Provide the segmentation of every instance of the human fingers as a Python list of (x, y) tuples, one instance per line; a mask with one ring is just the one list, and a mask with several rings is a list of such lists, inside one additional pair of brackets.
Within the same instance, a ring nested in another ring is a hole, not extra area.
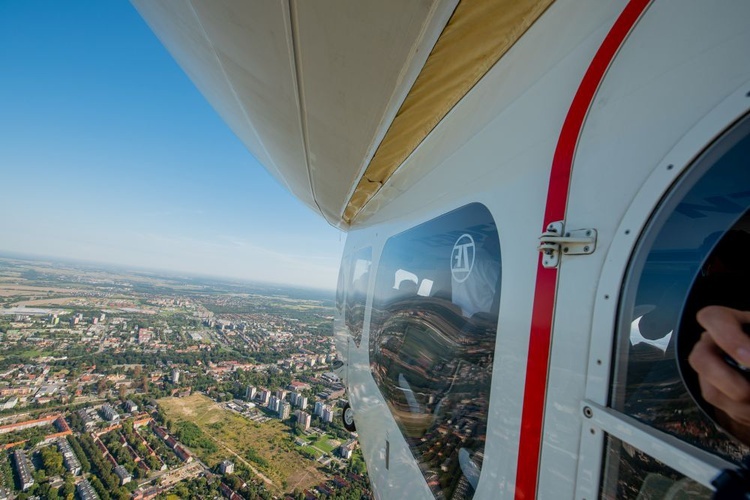
[[(750, 403), (746, 403), (735, 401), (728, 397), (717, 388), (703, 379), (699, 379), (699, 383), (702, 397), (710, 404), (722, 412), (735, 423), (745, 427), (750, 426)], [(724, 425), (728, 425), (725, 421)]]
[[(739, 372), (728, 364), (724, 358), (723, 352), (715, 342), (710, 334), (704, 332), (700, 339), (695, 345), (688, 358), (688, 363), (698, 373), (702, 391), (704, 387), (713, 388), (727, 398), (737, 403), (750, 403), (750, 382)], [(708, 398), (704, 395), (705, 399), (713, 404)]]
[(750, 323), (750, 312), (730, 308), (722, 306), (709, 306), (698, 311), (696, 318), (699, 323), (709, 334), (717, 345), (739, 363), (744, 366), (750, 366), (750, 337), (743, 330), (743, 324)]

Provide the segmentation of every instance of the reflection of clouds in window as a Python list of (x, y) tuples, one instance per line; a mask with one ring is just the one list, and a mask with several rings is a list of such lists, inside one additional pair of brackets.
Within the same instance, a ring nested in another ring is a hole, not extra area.
[(424, 297), (429, 297), (431, 293), (434, 282), (429, 279), (423, 279), (421, 283), (417, 292), (417, 295)]
[(352, 275), (352, 283), (354, 283), (358, 280), (364, 275), (369, 272), (370, 266), (371, 264), (370, 260), (358, 259), (357, 258)]
[(630, 337), (631, 346), (634, 346), (643, 343), (650, 345), (659, 349), (664, 353), (667, 349), (673, 332), (671, 329), (664, 337), (657, 339), (650, 339), (643, 337), (640, 331), (639, 326), (641, 320), (644, 316), (640, 316), (631, 322)]
[(372, 251), (370, 247), (366, 247), (347, 257), (348, 274), (349, 285), (346, 294), (345, 324), (357, 347), (360, 343), (363, 329), (365, 309), (372, 257)]
[(395, 276), (393, 289), (401, 289), (404, 281), (411, 281), (414, 285), (418, 285), (418, 277), (413, 273), (406, 271), (402, 269), (398, 269), (395, 273)]

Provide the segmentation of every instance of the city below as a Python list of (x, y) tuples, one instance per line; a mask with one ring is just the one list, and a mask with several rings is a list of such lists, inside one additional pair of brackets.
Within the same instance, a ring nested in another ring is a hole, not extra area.
[(165, 275), (43, 260), (0, 257), (0, 499), (256, 499), (355, 499), (372, 497), (356, 434), (343, 428), (341, 413), (346, 403), (344, 386), (331, 368), (336, 356), (332, 334), (333, 292)]

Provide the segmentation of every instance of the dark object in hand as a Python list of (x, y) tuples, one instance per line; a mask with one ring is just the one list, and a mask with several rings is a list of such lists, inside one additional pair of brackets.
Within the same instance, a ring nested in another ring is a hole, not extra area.
[[(742, 374), (746, 379), (750, 380), (750, 366), (745, 366), (739, 363), (732, 357), (725, 353), (723, 357), (726, 362), (736, 370)], [(748, 335), (750, 335), (750, 324), (742, 324), (742, 330)]]

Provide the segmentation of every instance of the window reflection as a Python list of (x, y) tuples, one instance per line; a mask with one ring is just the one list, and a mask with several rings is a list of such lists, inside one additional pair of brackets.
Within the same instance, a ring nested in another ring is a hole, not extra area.
[[(697, 310), (711, 302), (705, 300), (708, 295), (714, 303), (723, 303), (728, 294), (718, 292), (721, 287), (709, 287), (708, 273), (717, 278), (720, 262), (722, 278), (743, 276), (746, 266), (728, 265), (727, 256), (745, 251), (745, 246), (736, 244), (736, 236), (747, 238), (748, 222), (743, 216), (750, 205), (750, 170), (746, 167), (750, 154), (750, 139), (747, 119), (714, 144), (676, 185), (645, 229), (636, 249), (625, 286), (621, 306), (612, 406), (660, 430), (677, 436), (694, 445), (736, 462), (748, 451), (717, 429), (695, 403), (680, 376), (680, 364), (684, 367), (691, 348), (700, 333), (694, 319)], [(679, 337), (694, 339), (687, 347), (677, 348)], [(692, 326), (678, 329), (683, 312), (686, 319)], [(718, 244), (725, 238), (735, 242), (725, 246)], [(730, 252), (715, 253), (714, 248), (728, 248)]]
[(712, 491), (700, 484), (684, 476), (638, 449), (611, 436), (607, 436), (605, 461), (606, 463), (600, 498), (616, 500), (667, 500), (680, 499), (689, 500), (708, 499), (712, 497)]
[(372, 258), (372, 249), (369, 247), (358, 250), (352, 257), (348, 264), (349, 278), (347, 283), (345, 321), (346, 327), (358, 348), (361, 342), (367, 294), (367, 289), (369, 281)]
[(372, 373), (398, 425), (411, 448), (433, 493), (440, 498), (471, 498), (476, 488), (482, 466), (499, 303), (500, 253), (496, 227), (488, 210), (483, 205), (471, 204), (387, 240), (377, 272), (369, 345)]

